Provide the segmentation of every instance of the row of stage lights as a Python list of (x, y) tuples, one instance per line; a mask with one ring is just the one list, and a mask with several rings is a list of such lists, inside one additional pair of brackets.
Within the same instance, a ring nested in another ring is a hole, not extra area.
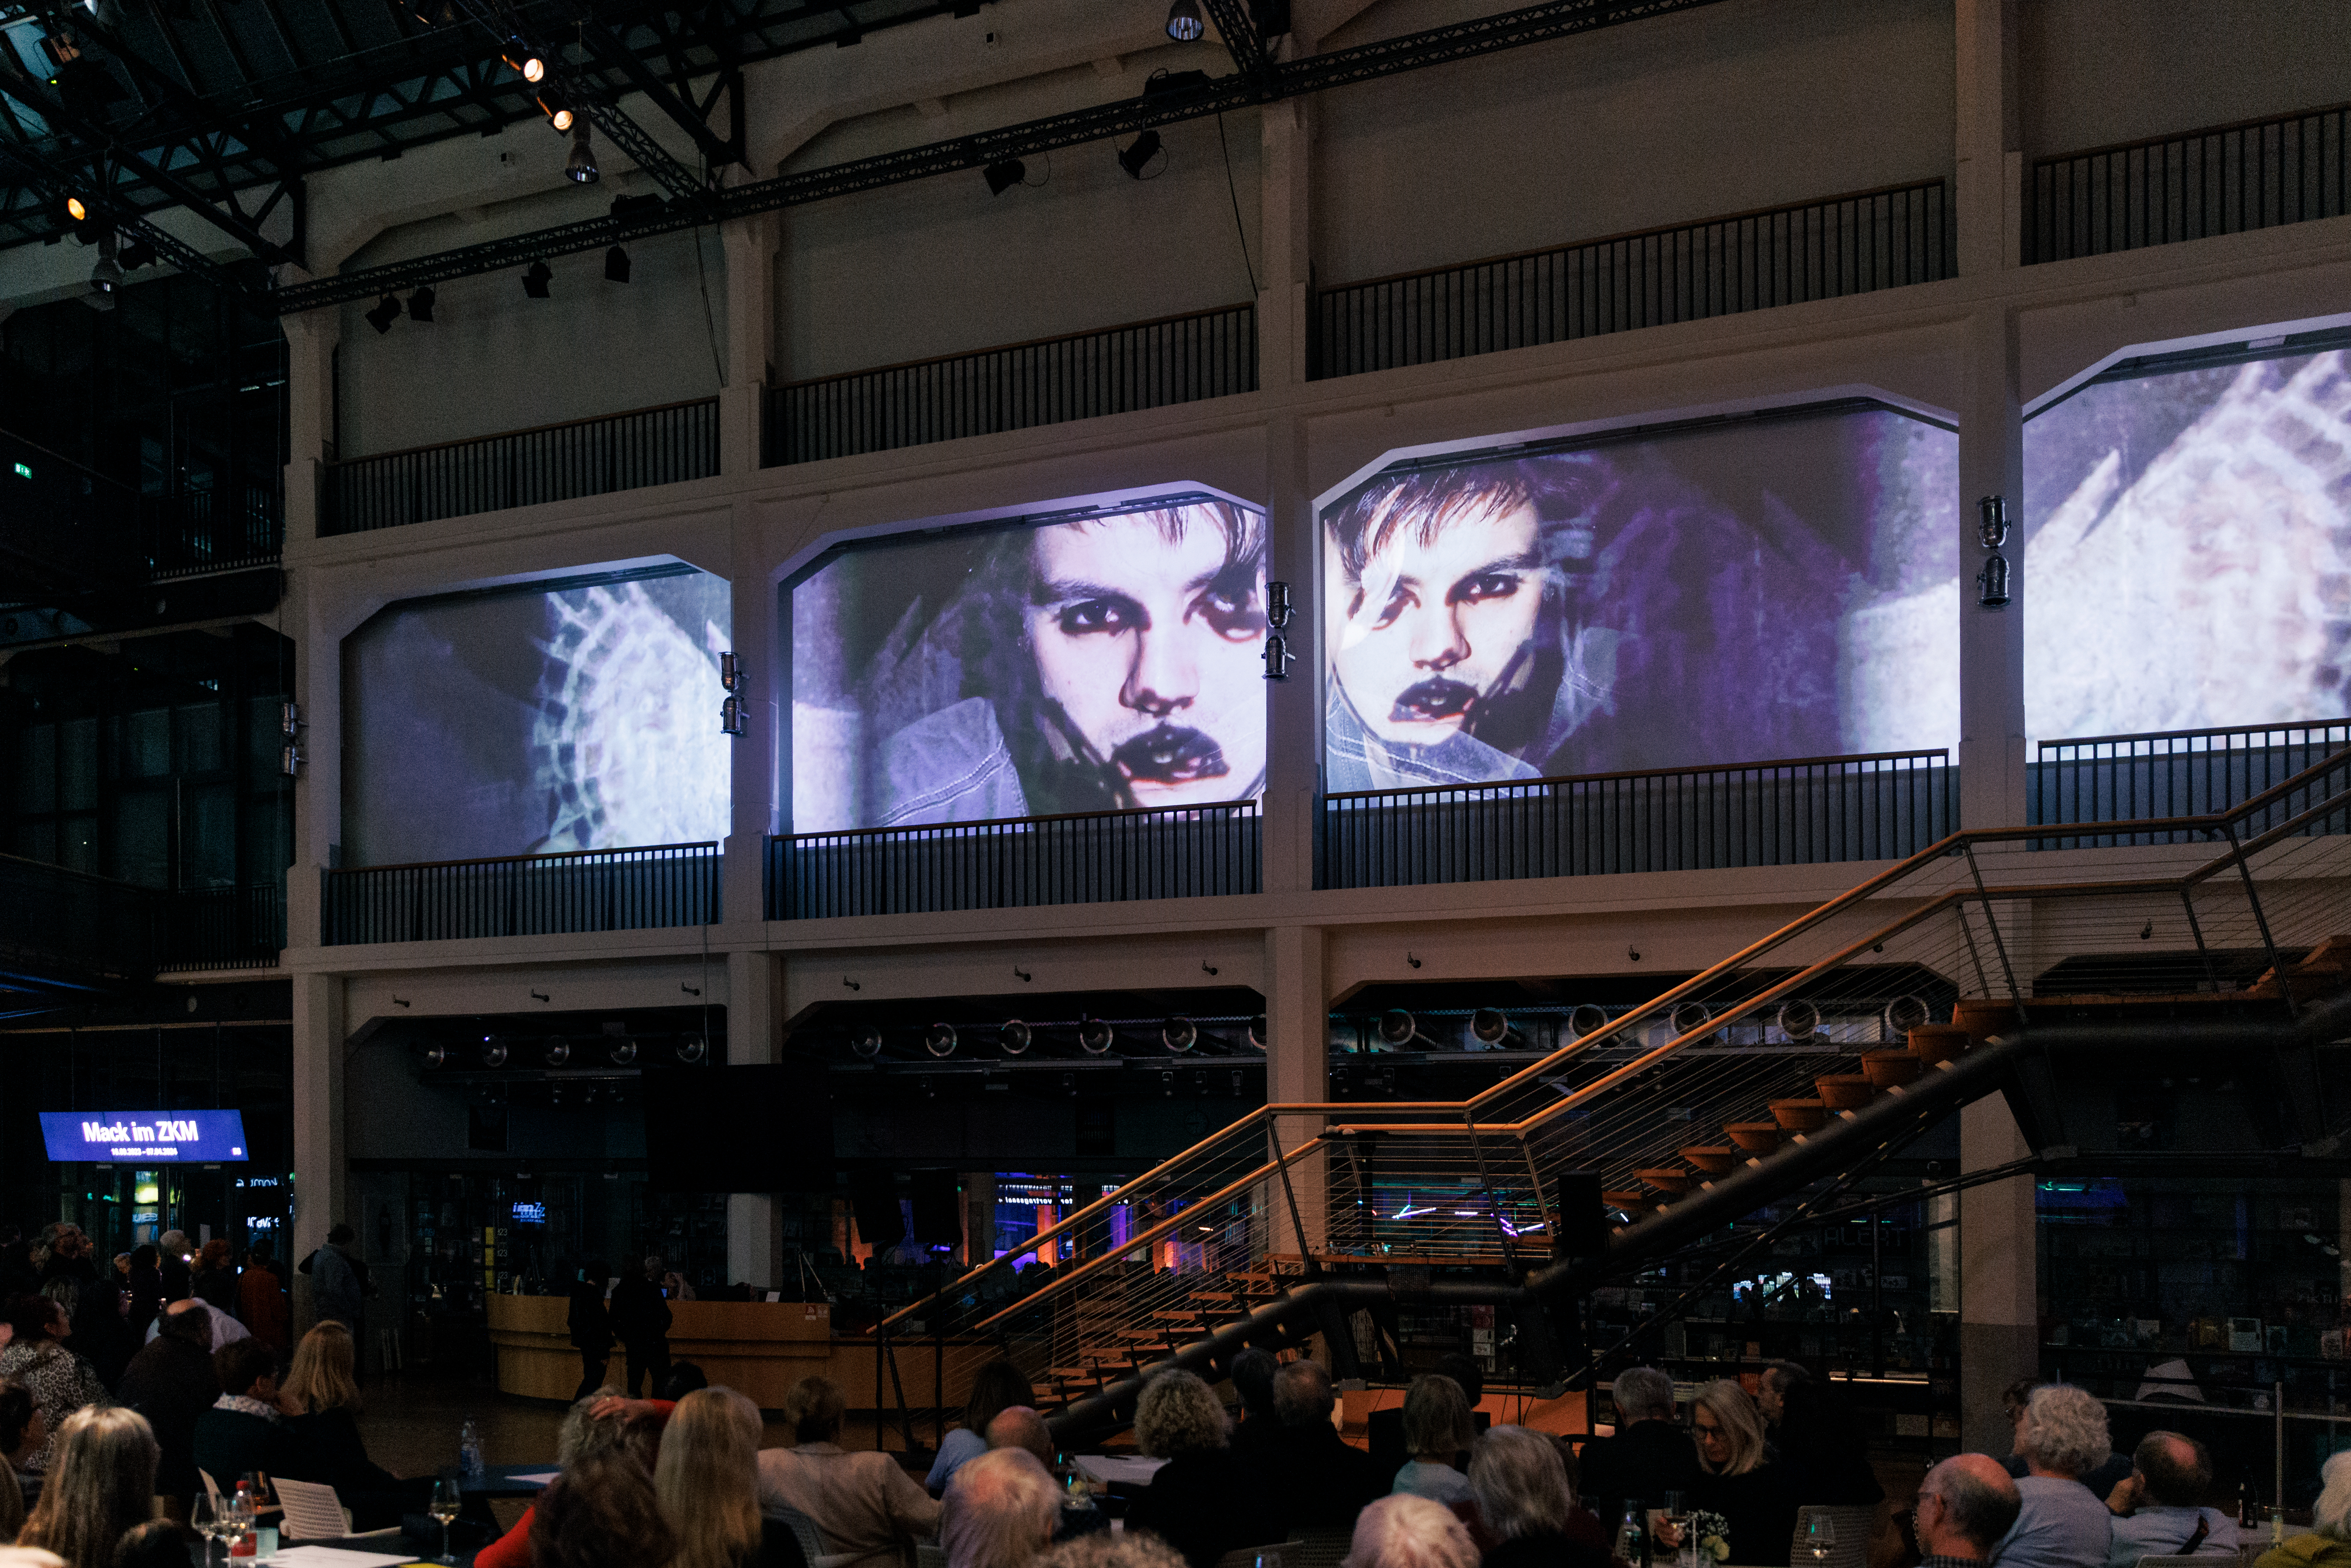
[[(1204, 1036), (1193, 1019), (1179, 1015), (1164, 1020), (1158, 1031), (1159, 1043), (1171, 1053), (1188, 1053), (1206, 1039), (1229, 1044), (1212, 1036)], [(1108, 1053), (1117, 1039), (1116, 1028), (1108, 1020), (1087, 1016), (1076, 1024), (1076, 1041), (1087, 1055), (1099, 1056)], [(1036, 1040), (1037, 1029), (1019, 1019), (1008, 1019), (994, 1030), (994, 1042), (1007, 1057), (1025, 1055)], [(963, 1034), (954, 1024), (940, 1022), (929, 1026), (922, 1039), (930, 1056), (942, 1059), (954, 1056), (963, 1042)], [(881, 1025), (868, 1023), (860, 1026), (851, 1034), (851, 1048), (861, 1057), (871, 1060), (880, 1055), (885, 1041)], [(1264, 1018), (1251, 1019), (1244, 1030), (1248, 1048), (1263, 1051), (1268, 1030)]]
[[(641, 1042), (626, 1037), (600, 1036), (582, 1042), (576, 1050), (572, 1041), (558, 1035), (536, 1041), (540, 1062), (549, 1069), (588, 1064), (584, 1059), (599, 1045), (611, 1066), (627, 1067), (640, 1062)], [(484, 1035), (473, 1053), (480, 1067), (494, 1070), (505, 1068), (514, 1057), (517, 1042), (497, 1035)], [(701, 1064), (709, 1055), (707, 1040), (701, 1036), (687, 1036), (674, 1042), (671, 1054), (681, 1065)], [(422, 1058), (427, 1070), (465, 1065), (459, 1059), (463, 1049), (436, 1044), (426, 1049)]]

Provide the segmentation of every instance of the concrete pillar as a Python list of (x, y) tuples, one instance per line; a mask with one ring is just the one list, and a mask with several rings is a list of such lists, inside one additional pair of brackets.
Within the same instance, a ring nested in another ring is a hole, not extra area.
[[(2015, 319), (2007, 306), (1987, 304), (1972, 314), (1965, 325), (1959, 444), (1961, 756), (1961, 825), (1976, 829), (2022, 825), (2026, 820), (2023, 619), (2029, 610), (2029, 571), (2022, 543), (2022, 439)], [(1978, 538), (1978, 498), (1989, 495), (2005, 497), (2011, 529), (2001, 553), (2010, 564), (2010, 602), (2002, 609), (1981, 606), (1974, 579), (1988, 558)]]
[(334, 354), (340, 341), (340, 309), (323, 308), (285, 318), (282, 324), (287, 343), (288, 459), (284, 476), (285, 532), (288, 557), (317, 538), (319, 476), (321, 465), (340, 455), (337, 445)]
[(1280, 414), (1265, 424), (1270, 580), (1287, 583), (1293, 612), (1284, 635), (1293, 658), (1286, 680), (1267, 680), (1268, 773), (1263, 801), (1262, 879), (1267, 893), (1304, 893), (1313, 888), (1321, 772), (1322, 664), (1318, 624), (1320, 612), (1319, 528), (1307, 486), (1307, 443), (1302, 420)]
[(1292, 97), (1260, 109), (1262, 247), (1264, 251), (1259, 309), (1260, 384), (1267, 388), (1301, 384), (1308, 379), (1309, 312), (1311, 308), (1311, 99)]
[[(773, 1063), (780, 1060), (780, 1039), (775, 1011), (780, 988), (776, 961), (765, 951), (737, 951), (726, 955), (727, 1059), (729, 1064)], [(764, 1289), (783, 1284), (779, 1205), (775, 1195), (767, 1193), (730, 1194), (727, 1209), (727, 1282), (747, 1282)]]
[[(1317, 926), (1280, 925), (1267, 932), (1268, 1103), (1319, 1103), (1328, 1100), (1328, 980), (1324, 933)], [(1294, 1194), (1307, 1248), (1322, 1247), (1326, 1233), (1324, 1162), (1311, 1157), (1290, 1166), (1288, 1189), (1277, 1179), (1265, 1194), (1273, 1251), (1295, 1254), (1301, 1249), (1298, 1228), (1292, 1225), (1289, 1204)], [(1276, 1132), (1282, 1151), (1289, 1152), (1322, 1131), (1323, 1118), (1316, 1113), (1277, 1117)]]
[(760, 465), (760, 422), (762, 392), (771, 379), (775, 353), (774, 265), (778, 227), (772, 214), (724, 223), (721, 229), (726, 264), (727, 371), (721, 393), (721, 472), (731, 476), (755, 473)]
[(292, 642), (293, 695), (305, 727), (298, 732), (302, 759), (293, 785), (295, 827), (293, 858), (287, 874), (287, 945), (291, 949), (320, 946), (320, 875), (341, 861), (340, 734), (341, 676), (339, 628), (324, 622), (315, 591), (315, 569), (296, 565), (289, 568), (281, 619), (285, 633)]
[[(288, 1266), (295, 1265), (323, 1243), (334, 1225), (348, 1218), (349, 1187), (344, 1134), (344, 1061), (347, 1025), (343, 980), (338, 976), (298, 972), (292, 978), (292, 1094), (294, 1182)], [(308, 1276), (296, 1272), (296, 1332), (305, 1332), (313, 1321)]]
[(1957, 158), (1957, 237), (1960, 272), (1968, 274), (1991, 272), (2019, 266), (2022, 215), (2022, 160), (2018, 70), (2018, 0), (1958, 0), (1956, 10), (1955, 148)]
[[(1959, 1195), (1961, 1448), (2004, 1456), (2010, 1451), (2011, 1431), (2001, 1403), (2000, 1391), (2016, 1378), (2039, 1375), (2038, 1291), (2032, 1178), (2027, 1175), (1970, 1188)], [(2032, 1154), (2004, 1099), (1991, 1095), (1970, 1103), (1960, 1113), (1961, 1171), (1992, 1169)]]
[[(730, 581), (731, 639), (746, 684), (739, 694), (746, 706), (747, 733), (731, 742), (732, 767), (729, 834), (723, 846), (723, 920), (737, 940), (758, 940), (764, 921), (764, 842), (778, 822), (778, 781), (781, 778), (784, 666), (778, 647), (778, 597), (760, 554), (761, 536), (750, 502), (739, 499), (734, 507)], [(717, 724), (722, 693), (711, 693), (708, 722)]]

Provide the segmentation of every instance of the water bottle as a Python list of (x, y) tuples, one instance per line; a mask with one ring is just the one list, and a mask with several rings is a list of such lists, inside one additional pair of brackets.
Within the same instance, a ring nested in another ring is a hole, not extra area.
[(1625, 1509), (1615, 1544), (1614, 1556), (1631, 1568), (1639, 1568), (1645, 1559), (1645, 1529), (1639, 1506), (1629, 1506)]
[(476, 1419), (469, 1416), (464, 1420), (460, 1439), (460, 1469), (466, 1478), (479, 1479), (486, 1474), (486, 1461), (482, 1437)]

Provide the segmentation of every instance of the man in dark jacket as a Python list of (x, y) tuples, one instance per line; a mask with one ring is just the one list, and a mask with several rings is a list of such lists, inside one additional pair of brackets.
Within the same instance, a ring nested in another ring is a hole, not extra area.
[(160, 1451), (155, 1487), (159, 1494), (187, 1500), (201, 1488), (193, 1454), (195, 1423), (214, 1403), (222, 1391), (212, 1362), (210, 1312), (200, 1303), (174, 1302), (160, 1318), (157, 1335), (129, 1362), (117, 1392), (120, 1402), (145, 1416), (153, 1429)]
[(1670, 1375), (1654, 1367), (1630, 1367), (1617, 1375), (1613, 1388), (1618, 1416), (1614, 1437), (1588, 1443), (1582, 1457), (1579, 1495), (1613, 1534), (1626, 1506), (1646, 1503), (1663, 1505), (1666, 1492), (1695, 1490), (1701, 1473), (1692, 1436), (1676, 1421), (1676, 1398)]
[(603, 1294), (610, 1275), (608, 1266), (599, 1259), (584, 1264), (570, 1289), (568, 1317), (570, 1343), (581, 1353), (583, 1377), (574, 1396), (575, 1403), (603, 1386), (612, 1336)]
[(308, 1445), (298, 1442), (277, 1405), (275, 1354), (266, 1345), (249, 1338), (231, 1342), (214, 1354), (213, 1362), (222, 1391), (212, 1407), (199, 1416), (193, 1429), (193, 1452), (195, 1465), (225, 1488), (234, 1488), (235, 1478), (247, 1471), (303, 1480), (322, 1479), (324, 1474), (312, 1466)]
[(663, 1271), (663, 1259), (655, 1255), (645, 1258), (643, 1273), (624, 1273), (612, 1290), (608, 1307), (610, 1331), (622, 1342), (626, 1356), (628, 1395), (635, 1398), (647, 1374), (655, 1393), (667, 1379), (669, 1360), (666, 1335), (672, 1322), (672, 1313), (657, 1282)]
[(1280, 1428), (1255, 1458), (1269, 1517), (1277, 1537), (1297, 1528), (1351, 1529), (1363, 1507), (1384, 1491), (1388, 1484), (1369, 1455), (1343, 1442), (1331, 1420), (1335, 1402), (1329, 1375), (1318, 1364), (1301, 1359), (1283, 1365), (1274, 1379), (1272, 1398)]

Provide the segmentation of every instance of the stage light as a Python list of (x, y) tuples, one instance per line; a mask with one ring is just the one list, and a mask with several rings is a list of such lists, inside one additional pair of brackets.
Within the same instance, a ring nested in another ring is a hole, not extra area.
[(90, 276), (90, 287), (95, 294), (110, 297), (122, 281), (123, 271), (117, 257), (117, 243), (113, 235), (110, 232), (99, 235), (99, 258)]
[(495, 1069), (502, 1067), (508, 1059), (508, 1048), (504, 1040), (495, 1036), (485, 1036), (480, 1052), (480, 1060), (485, 1067)]
[(1473, 1012), (1471, 1021), (1471, 1036), (1480, 1043), (1489, 1046), (1501, 1045), (1515, 1036), (1505, 1013), (1494, 1009), (1479, 1009)]
[(1263, 1051), (1267, 1049), (1267, 1042), (1270, 1038), (1269, 1019), (1262, 1014), (1252, 1018), (1247, 1028), (1247, 1037), (1249, 1044), (1257, 1051)]
[[(1710, 1021), (1710, 1012), (1704, 1005), (1694, 1002), (1684, 1002), (1671, 1010), (1668, 1022), (1677, 1038), (1705, 1030)], [(1709, 1032), (1692, 1043), (1705, 1043), (1714, 1036)]]
[(415, 290), (407, 301), (407, 312), (413, 322), (428, 324), (433, 323), (435, 291), (431, 286), (423, 286)]
[(1930, 1011), (1927, 1003), (1914, 995), (1904, 994), (1886, 1003), (1882, 1015), (1884, 1024), (1888, 1037), (1896, 1041), (1906, 1041), (1909, 1030), (1927, 1025), (1930, 1020)]
[(681, 1062), (691, 1064), (702, 1061), (707, 1053), (707, 1040), (699, 1036), (692, 1036), (679, 1041), (674, 1048), (674, 1053)]
[(1107, 1021), (1088, 1018), (1081, 1019), (1078, 1030), (1078, 1041), (1083, 1051), (1092, 1055), (1102, 1055), (1110, 1049), (1114, 1040), (1114, 1030)]
[(1432, 1047), (1437, 1043), (1421, 1031), (1413, 1014), (1403, 1009), (1391, 1009), (1382, 1014), (1376, 1029), (1379, 1039), (1391, 1048), (1399, 1048), (1416, 1040)]
[(609, 281), (624, 284), (631, 281), (632, 263), (627, 252), (617, 243), (607, 249), (604, 257), (604, 277)]
[(364, 318), (379, 335), (387, 334), (402, 311), (402, 303), (394, 294), (385, 293), (375, 308), (365, 313)]
[(870, 1060), (877, 1056), (883, 1049), (883, 1034), (878, 1025), (868, 1023), (857, 1027), (851, 1038), (852, 1049), (861, 1057)]
[(543, 1046), (543, 1057), (549, 1068), (559, 1068), (568, 1064), (571, 1052), (571, 1047), (568, 1041), (559, 1037), (550, 1040)]
[(568, 107), (559, 107), (550, 112), (549, 117), (552, 127), (559, 132), (569, 132), (575, 123), (575, 113)]
[(992, 195), (1000, 195), (1004, 191), (1025, 182), (1025, 164), (1018, 158), (1004, 160), (986, 165), (984, 176)]
[(535, 84), (542, 80), (547, 73), (544, 62), (537, 57), (529, 57), (521, 65), (521, 74), (527, 81)]
[(1146, 130), (1137, 136), (1134, 141), (1116, 154), (1119, 164), (1133, 179), (1142, 180), (1144, 168), (1163, 152), (1163, 140), (1156, 130)]
[(1793, 1000), (1782, 1005), (1777, 1016), (1778, 1026), (1785, 1038), (1792, 1042), (1809, 1041), (1820, 1032), (1822, 1021), (1819, 1009), (1808, 1001)]
[(436, 1044), (427, 1049), (423, 1054), (423, 1064), (429, 1070), (441, 1068), (448, 1059), (445, 1047)]
[(78, 196), (68, 196), (65, 204), (69, 216), (77, 223), (85, 221), (89, 214), (89, 209)]
[(1032, 1042), (1033, 1034), (1029, 1025), (1019, 1019), (1009, 1019), (999, 1027), (998, 1039), (1000, 1047), (1007, 1055), (1018, 1056), (1027, 1051)]
[(590, 144), (590, 134), (589, 125), (576, 124), (571, 131), (571, 145), (565, 170), (566, 177), (577, 183), (586, 184), (595, 183), (599, 177), (599, 171)]
[(638, 1046), (634, 1040), (621, 1038), (608, 1047), (608, 1058), (616, 1066), (625, 1066), (634, 1062), (638, 1053)]
[(1605, 1028), (1609, 1021), (1605, 1010), (1593, 1004), (1580, 1004), (1572, 1010), (1568, 1021), (1571, 1033), (1577, 1040), (1592, 1035)]
[(934, 1057), (944, 1058), (953, 1055), (958, 1045), (958, 1033), (952, 1025), (945, 1022), (934, 1023), (925, 1033), (925, 1045)]
[(747, 734), (747, 706), (742, 697), (729, 695), (721, 704), (721, 733), (740, 738)]
[(543, 259), (536, 261), (523, 275), (521, 281), (527, 296), (537, 300), (549, 298), (549, 287), (551, 280), (551, 270)]
[(1196, 1028), (1189, 1019), (1178, 1016), (1166, 1020), (1162, 1029), (1162, 1042), (1168, 1051), (1180, 1053), (1191, 1051), (1197, 1042), (1198, 1036)]
[(1165, 26), (1168, 37), (1178, 42), (1194, 42), (1205, 34), (1205, 23), (1197, 0), (1173, 0)]

